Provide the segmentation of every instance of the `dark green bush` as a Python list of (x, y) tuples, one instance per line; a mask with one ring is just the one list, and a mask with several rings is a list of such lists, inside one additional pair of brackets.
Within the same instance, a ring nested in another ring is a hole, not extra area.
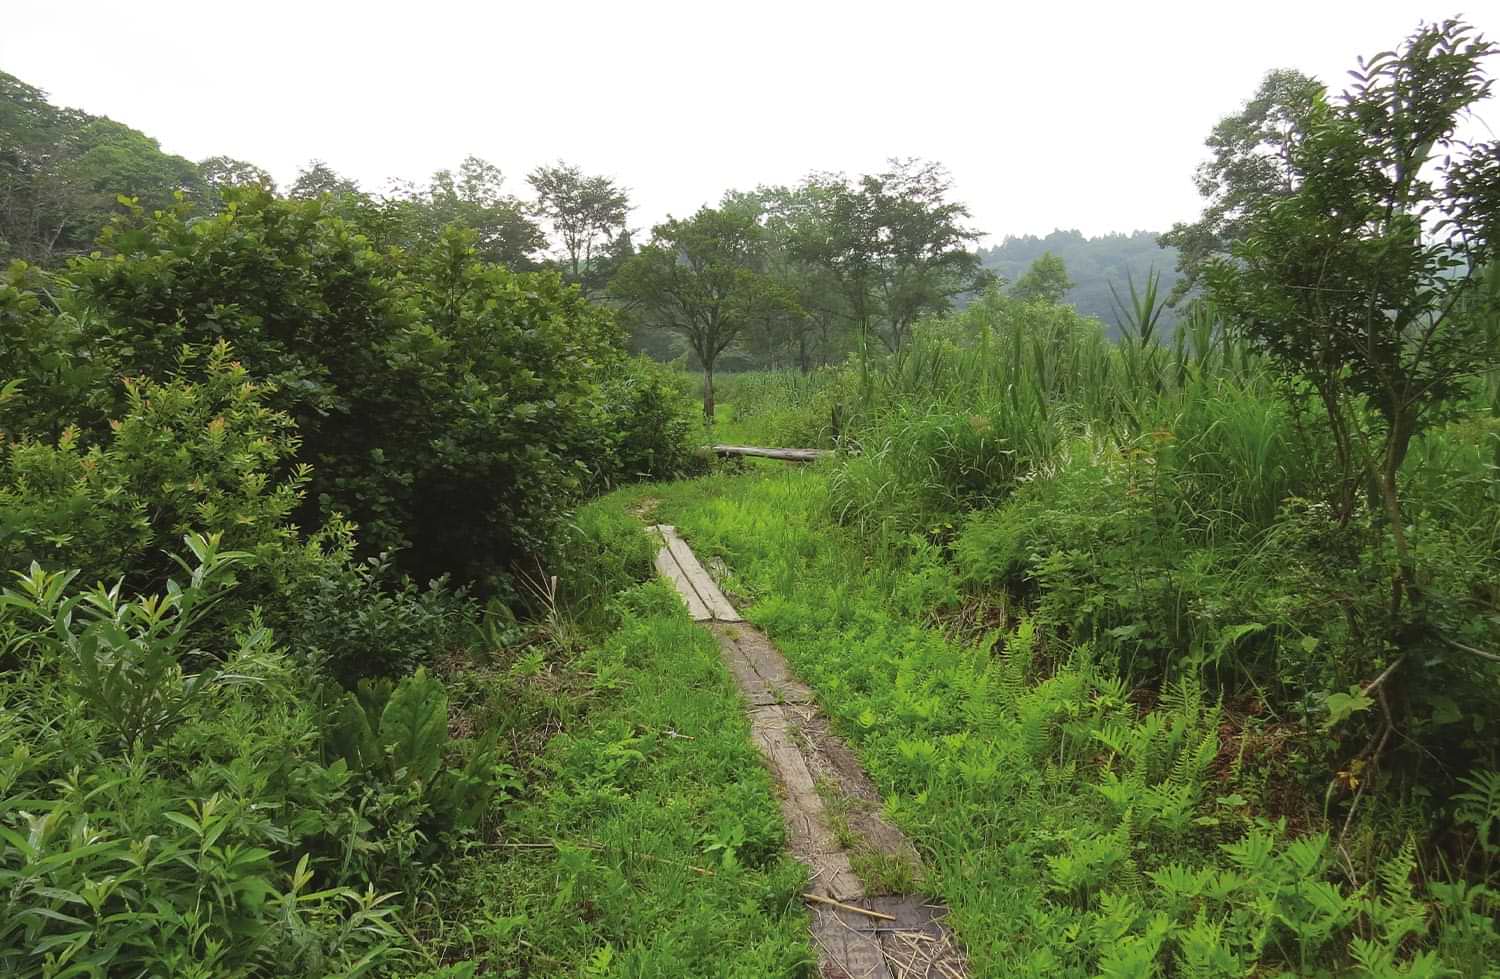
[[(552, 530), (588, 488), (645, 473), (663, 474), (687, 467), (686, 433), (664, 387), (625, 367), (618, 331), (609, 316), (551, 273), (516, 274), (478, 261), (464, 234), (453, 230), (418, 258), (376, 250), (361, 232), (358, 208), (347, 218), (327, 214), (320, 203), (279, 200), (259, 190), (229, 191), (222, 213), (195, 218), (187, 207), (117, 220), (100, 241), (105, 254), (75, 261), (53, 292), (63, 312), (53, 315), (19, 279), (0, 295), (0, 321), (21, 338), (41, 337), (63, 368), (23, 364), (31, 372), (76, 370), (83, 356), (65, 341), (75, 326), (96, 369), (71, 405), (104, 405), (76, 419), (85, 449), (107, 435), (106, 421), (129, 411), (128, 398), (95, 376), (136, 375), (155, 381), (201, 378), (203, 367), (179, 361), (184, 343), (203, 350), (227, 339), (265, 393), (266, 405), (291, 417), (300, 441), (290, 461), (309, 465), (307, 492), (294, 517), (308, 527), (343, 516), (357, 523), (363, 553), (393, 552), (401, 569), (424, 581), (449, 572), (457, 580), (495, 584), (512, 567), (546, 551)], [(0, 411), (13, 436), (39, 429), (46, 412)], [(37, 380), (22, 375), (21, 397)]]
[(660, 480), (703, 473), (708, 469), (709, 458), (693, 444), (700, 428), (701, 409), (681, 391), (671, 370), (644, 358), (632, 358), (611, 374), (604, 382), (605, 413), (614, 437), (608, 468), (594, 473), (599, 488), (640, 480)]
[(463, 627), (479, 615), (476, 605), (438, 579), (423, 590), (411, 578), (395, 575), (384, 557), (326, 567), (318, 576), (285, 597), (288, 634), (296, 636), (298, 651), (348, 688), (364, 677), (396, 677), (406, 675), (460, 646)]

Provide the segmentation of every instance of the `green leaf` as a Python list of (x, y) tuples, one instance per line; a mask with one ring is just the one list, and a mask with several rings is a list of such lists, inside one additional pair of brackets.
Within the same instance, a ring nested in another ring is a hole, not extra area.
[(1451, 698), (1438, 694), (1427, 697), (1433, 708), (1433, 712), (1431, 718), (1433, 723), (1440, 726), (1459, 722), (1464, 717), (1457, 703)]
[(1321, 726), (1326, 732), (1354, 715), (1367, 709), (1375, 703), (1358, 685), (1350, 685), (1348, 694), (1335, 692), (1326, 695), (1326, 706), (1330, 714)]
[(379, 736), (382, 746), (390, 752), (392, 763), (396, 768), (406, 768), (412, 777), (425, 784), (432, 780), (441, 765), (443, 748), (447, 739), (448, 709), (446, 694), (440, 681), (428, 676), (424, 668), (404, 679), (398, 684), (381, 716)]

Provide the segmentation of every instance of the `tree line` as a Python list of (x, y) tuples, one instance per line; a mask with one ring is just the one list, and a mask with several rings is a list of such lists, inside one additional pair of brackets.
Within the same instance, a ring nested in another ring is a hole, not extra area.
[(332, 199), (334, 212), (359, 216), (361, 224), (384, 244), (419, 250), (432, 245), (450, 224), (472, 231), (477, 257), (522, 272), (551, 266), (595, 296), (630, 246), (628, 191), (609, 177), (585, 174), (579, 167), (562, 161), (537, 167), (525, 178), (533, 194), (528, 201), (507, 191), (505, 177), (496, 165), (471, 154), (455, 169), (439, 169), (425, 182), (392, 180), (382, 192), (372, 192), (319, 159), (311, 160), (288, 186), (280, 189), (269, 172), (254, 163), (220, 155), (195, 162), (164, 152), (157, 141), (114, 120), (50, 104), (45, 92), (0, 71), (0, 266), (16, 259), (49, 268), (90, 252), (110, 219), (137, 206), (149, 213), (185, 201), (204, 214), (222, 210), (225, 189), (250, 185), (293, 200)]

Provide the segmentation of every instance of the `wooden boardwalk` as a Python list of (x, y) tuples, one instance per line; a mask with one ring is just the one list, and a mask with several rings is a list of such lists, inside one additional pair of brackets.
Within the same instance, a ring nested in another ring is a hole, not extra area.
[(920, 868), (920, 857), (905, 836), (882, 818), (879, 794), (850, 749), (834, 733), (814, 702), (813, 692), (796, 678), (785, 659), (764, 634), (746, 625), (672, 525), (653, 526), (662, 540), (655, 567), (678, 591), (694, 620), (705, 624), (716, 636), (725, 663), (745, 699), (752, 736), (778, 786), (790, 854), (809, 868), (806, 898), (822, 979), (963, 979), (968, 973), (965, 955), (941, 920), (947, 910), (913, 895), (870, 895), (833, 829), (825, 803), (827, 793), (841, 800), (847, 828), (860, 836), (866, 849)]
[(786, 461), (808, 463), (834, 454), (833, 450), (804, 448), (772, 448), (725, 444), (717, 444), (711, 447), (715, 453), (722, 457), (755, 457), (775, 459)]

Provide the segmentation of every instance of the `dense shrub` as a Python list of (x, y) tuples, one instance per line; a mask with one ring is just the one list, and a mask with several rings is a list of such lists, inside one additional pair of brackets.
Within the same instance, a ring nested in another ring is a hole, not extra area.
[(396, 939), (388, 899), (363, 884), (372, 856), (392, 850), (405, 830), (371, 819), (343, 762), (326, 766), (321, 757), (321, 719), (312, 676), (277, 649), (269, 631), (252, 627), (227, 648), (207, 645), (194, 620), (194, 608), (222, 597), (230, 567), (250, 555), (219, 551), (211, 541), (195, 537), (192, 574), (165, 594), (143, 599), (67, 588), (68, 576), (35, 569), (0, 600), (0, 635), (11, 655), (0, 677), (0, 730), (8, 747), (0, 784), (0, 964), (7, 976), (53, 976), (72, 968), (83, 974), (344, 976), (381, 960)]
[[(50, 570), (77, 569), (85, 582), (124, 580), (127, 590), (144, 591), (158, 589), (175, 566), (167, 557), (187, 532), (222, 534), (225, 547), (256, 554), (248, 600), (265, 599), (320, 562), (319, 540), (305, 546), (289, 519), (303, 498), (307, 469), (289, 464), (299, 445), (289, 417), (265, 406), (268, 388), (253, 381), (225, 344), (199, 355), (188, 351), (174, 361), (179, 374), (197, 374), (199, 381), (127, 379), (120, 387), (121, 409), (104, 434), (91, 437), (70, 425), (54, 440), (0, 434), (0, 567), (20, 570), (35, 560)], [(29, 411), (44, 411), (23, 386), (17, 400)]]
[(419, 257), (377, 250), (361, 232), (362, 211), (333, 216), (319, 203), (280, 200), (255, 189), (228, 191), (223, 212), (196, 218), (187, 206), (118, 220), (101, 239), (102, 255), (75, 260), (52, 290), (58, 309), (50, 309), (18, 271), (0, 294), (0, 322), (11, 346), (38, 345), (49, 352), (23, 364), (22, 394), (67, 390), (66, 403), (0, 409), (12, 434), (42, 434), (49, 409), (81, 427), (80, 445), (91, 446), (130, 406), (112, 377), (137, 376), (159, 383), (203, 378), (204, 364), (181, 360), (183, 345), (202, 350), (227, 339), (265, 395), (266, 406), (290, 417), (301, 440), (287, 462), (311, 465), (296, 521), (312, 527), (342, 515), (360, 526), (359, 545), (367, 555), (392, 551), (400, 567), (423, 581), (445, 573), (493, 585), (515, 563), (546, 551), (548, 536), (585, 490), (645, 473), (662, 475), (687, 467), (686, 429), (664, 387), (625, 363), (611, 318), (551, 273), (518, 274), (479, 262), (465, 234), (453, 230)]
[(594, 472), (598, 488), (638, 480), (659, 480), (702, 473), (708, 468), (708, 456), (693, 446), (699, 429), (701, 409), (681, 390), (672, 371), (644, 358), (634, 358), (624, 363), (604, 381), (605, 412), (613, 437), (607, 465)]
[(364, 677), (402, 677), (462, 646), (462, 628), (479, 614), (474, 603), (439, 579), (422, 588), (409, 577), (394, 574), (387, 559), (381, 556), (360, 562), (328, 563), (315, 578), (285, 595), (285, 608), (278, 611), (286, 621), (286, 631), (297, 638), (298, 653), (349, 688)]
[[(1220, 512), (1200, 507), (1202, 475), (1166, 461), (1178, 448), (1174, 439), (1147, 437), (1122, 449), (1109, 441), (1077, 441), (1070, 459), (1051, 474), (1028, 480), (1001, 506), (969, 516), (952, 546), (956, 570), (971, 592), (1004, 588), (1027, 597), (1040, 621), (1105, 655), (1130, 683), (1156, 688), (1177, 677), (1202, 677), (1229, 697), (1251, 693), (1315, 726), (1349, 718), (1333, 708), (1403, 655), (1408, 661), (1407, 681), (1387, 696), (1407, 735), (1413, 764), (1431, 750), (1456, 763), (1488, 763), (1496, 741), (1484, 722), (1495, 678), (1494, 665), (1437, 638), (1444, 632), (1486, 649), (1500, 641), (1492, 620), (1476, 613), (1500, 583), (1490, 536), (1465, 526), (1424, 526), (1418, 564), (1429, 598), (1425, 616), (1391, 613), (1388, 569), (1391, 555), (1378, 512), (1362, 507), (1341, 523), (1328, 503), (1284, 495), (1272, 520), (1249, 535), (1223, 534), (1215, 526), (1226, 520), (1239, 527), (1254, 520), (1254, 503)], [(1376, 728), (1382, 721), (1366, 698), (1361, 719)], [(1345, 748), (1328, 741), (1321, 746), (1334, 761)]]

